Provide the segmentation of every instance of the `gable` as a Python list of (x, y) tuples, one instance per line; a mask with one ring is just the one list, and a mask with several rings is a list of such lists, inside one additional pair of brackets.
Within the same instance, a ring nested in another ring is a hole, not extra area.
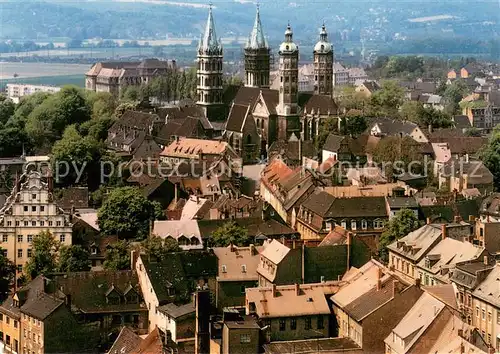
[(269, 117), (270, 115), (269, 110), (264, 99), (263, 98), (261, 93), (255, 104), (252, 113), (254, 116), (263, 117)]

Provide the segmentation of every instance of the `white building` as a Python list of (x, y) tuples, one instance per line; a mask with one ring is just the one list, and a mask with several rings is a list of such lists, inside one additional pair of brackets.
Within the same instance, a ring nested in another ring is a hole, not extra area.
[(349, 83), (349, 71), (345, 68), (338, 62), (333, 63), (333, 86), (341, 86), (348, 85)]
[(17, 104), (20, 101), (21, 97), (28, 96), (38, 92), (42, 92), (55, 93), (62, 89), (59, 87), (42, 85), (20, 84), (7, 84), (7, 97)]
[(0, 211), (0, 246), (8, 258), (16, 265), (18, 277), (22, 274), (24, 266), (31, 256), (33, 239), (42, 231), (49, 231), (62, 245), (72, 245), (72, 225), (69, 220), (69, 215), (65, 214), (62, 209), (58, 207), (51, 191), (51, 181), (44, 182), (40, 173), (34, 171), (22, 175), (5, 204)]

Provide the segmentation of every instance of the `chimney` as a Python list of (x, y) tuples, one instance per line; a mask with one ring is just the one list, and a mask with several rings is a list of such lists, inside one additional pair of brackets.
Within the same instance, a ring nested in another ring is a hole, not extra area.
[(392, 297), (395, 298), (397, 291), (397, 289), (399, 282), (398, 280), (394, 280), (393, 282)]
[(301, 278), (303, 284), (305, 281), (305, 243), (302, 243), (301, 258)]
[(210, 295), (209, 290), (204, 288), (205, 289), (198, 289), (196, 293), (196, 316), (195, 339), (195, 354), (206, 354), (210, 353)]
[(447, 235), (447, 226), (446, 224), (442, 224), (441, 227), (442, 236), (442, 240), (446, 239)]
[(352, 242), (352, 234), (349, 232), (347, 232), (347, 270), (351, 269), (350, 268), (351, 248)]
[(272, 296), (273, 298), (277, 297), (277, 293), (276, 284), (272, 284)]
[(483, 261), (484, 265), (488, 265), (489, 264), (489, 260), (487, 255), (486, 254), (483, 258)]
[(431, 218), (429, 217), (426, 218), (426, 223), (427, 225), (431, 224)]
[(421, 283), (421, 279), (420, 278), (416, 278), (415, 281), (415, 286), (418, 288), (420, 288)]
[(377, 275), (377, 291), (380, 291), (382, 288), (381, 277), (382, 279), (382, 269), (378, 268)]
[(294, 286), (295, 284), (295, 290), (296, 296), (300, 296), (300, 284), (295, 283)]
[(131, 269), (133, 272), (135, 269), (137, 259), (136, 252), (135, 250), (131, 250), (131, 254), (130, 258), (131, 264), (130, 263)]

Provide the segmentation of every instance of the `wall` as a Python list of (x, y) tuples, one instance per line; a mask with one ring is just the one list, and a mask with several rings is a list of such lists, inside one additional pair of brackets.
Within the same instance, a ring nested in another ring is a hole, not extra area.
[[(15, 350), (15, 344), (17, 340), (18, 346), (18, 352), (21, 352), (22, 344), (21, 329), (21, 325), (19, 317), (14, 317), (7, 315), (5, 311), (2, 311), (3, 318), (0, 322), (0, 330), (3, 334), (1, 339), (4, 345), (8, 348), (12, 348), (12, 350)], [(10, 340), (9, 339), (10, 345), (7, 344), (7, 336), (9, 336)]]
[(136, 271), (138, 275), (139, 282), (141, 289), (144, 301), (149, 311), (148, 317), (149, 323), (149, 331), (153, 331), (156, 326), (160, 327), (160, 320), (156, 309), (159, 305), (159, 303), (148, 276), (146, 272), (141, 258), (139, 257), (136, 262)]
[[(491, 344), (494, 348), (498, 348), (500, 345), (500, 339), (496, 337), (500, 336), (500, 309), (488, 303), (483, 300), (473, 296), (472, 301), (472, 325), (477, 328), (484, 338), (486, 342)], [(484, 312), (484, 318), (483, 315), (483, 310)]]
[(258, 286), (258, 281), (227, 281), (223, 282), (217, 282), (217, 308), (221, 309), (225, 307), (241, 306), (245, 306), (245, 293), (244, 288), (249, 288)]
[[(260, 328), (233, 328), (231, 329), (225, 324), (223, 328), (222, 341), (222, 354), (238, 354), (259, 353), (259, 344)], [(241, 335), (250, 335), (250, 343), (241, 343)]]
[(326, 161), (328, 158), (333, 157), (334, 157), (335, 160), (337, 160), (337, 154), (338, 153), (323, 149), (322, 152), (322, 162)]
[[(324, 315), (319, 315), (295, 317), (296, 321), (296, 330), (291, 329), (291, 318), (283, 318), (285, 321), (285, 330), (280, 332), (280, 318), (263, 319), (264, 325), (270, 325), (269, 332), (271, 341), (278, 341), (299, 340), (315, 338), (325, 338), (329, 337), (329, 333), (330, 315), (322, 314)], [(323, 317), (323, 328), (318, 328), (318, 317)], [(310, 318), (311, 322), (311, 329), (306, 329), (306, 318)]]

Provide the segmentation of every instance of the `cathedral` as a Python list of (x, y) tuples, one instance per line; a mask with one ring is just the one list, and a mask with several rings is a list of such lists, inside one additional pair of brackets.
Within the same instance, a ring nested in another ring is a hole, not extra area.
[[(328, 40), (328, 35), (324, 23), (321, 29), (318, 42), (314, 47), (314, 93), (299, 93), (298, 84), (299, 46), (294, 42), (291, 24), (286, 27), (283, 41), (278, 48), (278, 70), (279, 90), (270, 89), (271, 49), (265, 36), (261, 21), (259, 8), (257, 8), (254, 24), (244, 48), (244, 57), (245, 78), (244, 85), (238, 89), (230, 103), (229, 112), (225, 126), (224, 137), (241, 157), (245, 163), (251, 163), (279, 146), (281, 150), (295, 150), (291, 145), (298, 146), (299, 155), (303, 144), (311, 146), (318, 133), (321, 120), (331, 117), (336, 117), (338, 108), (332, 97), (333, 83), (333, 46)], [(205, 31), (199, 43), (197, 54), (197, 89), (198, 99), (197, 104), (211, 121), (220, 119), (223, 106), (228, 103), (223, 101), (223, 50), (221, 41), (216, 35), (214, 17), (210, 7)]]

